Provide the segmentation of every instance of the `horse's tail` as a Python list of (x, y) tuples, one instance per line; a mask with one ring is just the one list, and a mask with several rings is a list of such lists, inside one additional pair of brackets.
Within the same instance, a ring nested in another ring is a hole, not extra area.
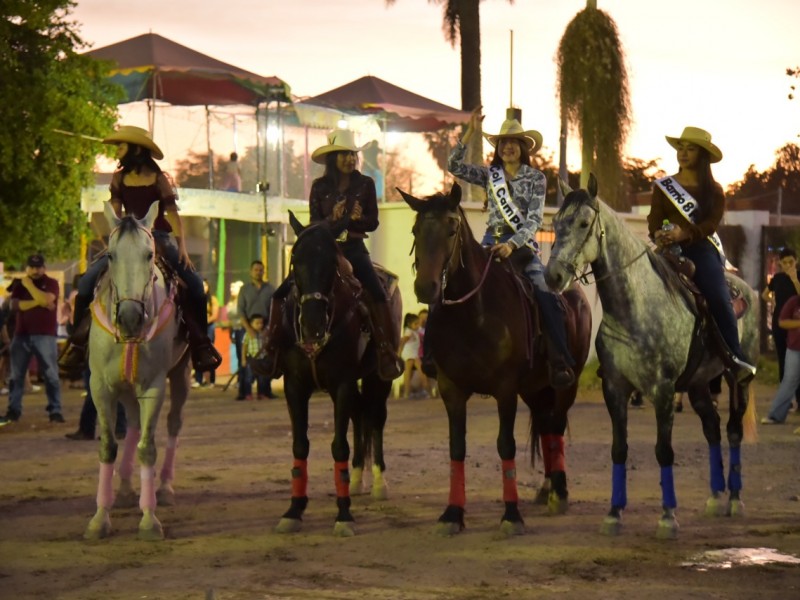
[(748, 387), (747, 407), (743, 419), (743, 441), (746, 443), (758, 443), (757, 421), (756, 402), (755, 392), (752, 385)]

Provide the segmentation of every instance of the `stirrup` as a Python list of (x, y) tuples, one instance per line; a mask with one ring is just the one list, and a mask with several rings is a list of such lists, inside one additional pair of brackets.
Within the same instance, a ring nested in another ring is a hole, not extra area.
[(198, 343), (196, 347), (192, 348), (191, 354), (194, 367), (196, 371), (203, 371), (201, 372), (216, 370), (222, 364), (222, 358), (209, 339)]
[(87, 367), (86, 352), (86, 347), (75, 344), (71, 342), (68, 342), (63, 352), (58, 358), (57, 364), (60, 372), (63, 376), (72, 379), (80, 378)]
[(755, 376), (757, 371), (756, 367), (734, 356), (731, 357), (734, 366), (731, 370), (736, 380), (739, 385), (744, 385), (750, 382)]

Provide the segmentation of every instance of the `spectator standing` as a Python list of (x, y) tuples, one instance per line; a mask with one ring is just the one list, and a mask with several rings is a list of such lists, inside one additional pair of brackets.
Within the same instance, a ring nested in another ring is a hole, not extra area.
[(222, 326), (228, 329), (231, 342), (230, 349), (230, 363), (231, 373), (238, 376), (242, 358), (242, 344), (245, 331), (241, 324), (238, 311), (238, 298), (240, 290), (243, 285), (243, 281), (236, 281), (231, 283), (229, 288), (230, 296), (228, 301), (225, 306), (225, 320)]
[(787, 301), (782, 309), (778, 319), (778, 326), (788, 331), (785, 372), (779, 387), (774, 396), (767, 416), (761, 420), (761, 424), (779, 424), (785, 422), (791, 405), (791, 401), (800, 382), (800, 296), (794, 295)]
[(414, 369), (418, 371), (423, 386), (426, 392), (430, 395), (430, 386), (427, 378), (421, 369), (421, 338), (419, 334), (420, 322), (419, 316), (413, 313), (407, 313), (404, 318), (402, 337), (400, 343), (400, 355), (404, 363), (403, 384), (403, 395), (406, 399), (411, 397), (411, 380)]
[(221, 189), (224, 191), (235, 192), (241, 192), (241, 174), (238, 162), (238, 155), (236, 152), (232, 152), (229, 157), (230, 159), (225, 168)]
[[(244, 284), (240, 290), (237, 305), (240, 322), (245, 332), (245, 336), (256, 337), (257, 333), (250, 322), (256, 314), (268, 318), (272, 297), (274, 293), (274, 288), (264, 277), (265, 270), (264, 265), (260, 260), (254, 260), (251, 264), (249, 274), (251, 280)], [(243, 380), (244, 378), (240, 376), (239, 387), (239, 393), (235, 400), (245, 400), (247, 395), (247, 388)], [(267, 387), (263, 391), (265, 396), (269, 398), (277, 397), (272, 393), (270, 381), (267, 377)], [(244, 361), (244, 354), (241, 359)]]
[(63, 423), (57, 362), (57, 306), (60, 292), (58, 282), (46, 274), (45, 259), (41, 254), (34, 254), (28, 257), (25, 276), (11, 283), (11, 309), (17, 313), (14, 334), (10, 346), (11, 381), (7, 414), (0, 419), (0, 425), (19, 420), (22, 413), (22, 400), (25, 389), (25, 376), (32, 356), (36, 356), (45, 384), (49, 417), (50, 422)]
[(243, 342), (243, 353), (241, 373), (240, 377), (244, 381), (245, 391), (244, 396), (236, 400), (252, 400), (252, 386), (255, 380), (257, 388), (257, 396), (258, 400), (266, 398), (273, 399), (277, 397), (271, 392), (270, 381), (270, 377), (263, 375), (255, 375), (250, 365), (251, 360), (259, 355), (263, 345), (263, 341), (261, 336), (264, 326), (265, 319), (263, 315), (257, 313), (252, 315), (249, 321), (253, 334), (249, 332), (245, 334)]
[[(800, 293), (800, 273), (797, 267), (797, 255), (793, 249), (786, 247), (781, 250), (779, 254), (780, 271), (775, 274), (762, 292), (762, 299), (768, 303), (772, 299), (773, 307), (771, 326), (771, 330), (777, 356), (780, 381), (784, 380), (788, 330), (779, 326), (780, 315), (784, 306), (791, 297)], [(800, 411), (800, 387), (795, 390), (794, 396)]]

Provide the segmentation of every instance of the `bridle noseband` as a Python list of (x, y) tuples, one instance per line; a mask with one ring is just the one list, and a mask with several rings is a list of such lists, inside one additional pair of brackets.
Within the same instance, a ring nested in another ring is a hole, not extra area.
[[(121, 296), (113, 276), (109, 276), (109, 282), (111, 294), (111, 303), (114, 307), (113, 316), (113, 323), (115, 327), (115, 336), (118, 342), (133, 343), (141, 343), (144, 339), (142, 334), (149, 319), (148, 308), (152, 301), (155, 283), (157, 279), (155, 271), (155, 241), (151, 231), (137, 224), (138, 231), (144, 233), (149, 240), (153, 257), (150, 261), (148, 277), (140, 297)], [(132, 302), (139, 305), (143, 316), (142, 330), (135, 336), (123, 336), (119, 331), (118, 325), (120, 306), (124, 302)], [(109, 247), (113, 237), (119, 234), (120, 226), (116, 226), (109, 235)]]

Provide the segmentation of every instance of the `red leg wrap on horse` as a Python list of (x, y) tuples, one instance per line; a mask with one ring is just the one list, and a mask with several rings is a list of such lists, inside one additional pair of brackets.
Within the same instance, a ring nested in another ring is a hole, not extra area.
[(292, 497), (297, 498), (307, 497), (307, 485), (308, 479), (307, 464), (307, 460), (294, 459), (292, 471), (291, 470), (292, 478)]
[(334, 469), (336, 493), (338, 498), (349, 497), (349, 478), (348, 461), (343, 461), (341, 462), (335, 462), (335, 467)]
[(543, 447), (546, 446), (549, 448), (550, 462), (550, 471), (557, 471), (566, 472), (565, 463), (564, 440), (563, 436), (559, 435), (548, 435), (543, 437)]
[(457, 506), (463, 508), (465, 505), (465, 466), (463, 461), (459, 461), (451, 460), (450, 486), (449, 505)]
[(549, 479), (552, 469), (552, 455), (550, 448), (549, 439), (551, 436), (547, 435), (543, 435), (540, 439), (540, 444), (541, 448), (543, 465), (544, 469), (544, 477)]
[(503, 460), (502, 463), (503, 487), (503, 502), (518, 502), (518, 495), (515, 464), (515, 460)]

